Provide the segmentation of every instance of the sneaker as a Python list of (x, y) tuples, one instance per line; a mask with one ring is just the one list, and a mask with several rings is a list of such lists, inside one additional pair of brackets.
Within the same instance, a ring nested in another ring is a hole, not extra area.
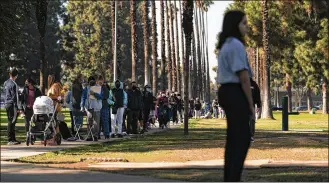
[[(85, 140), (87, 141), (92, 141), (94, 140), (90, 137)], [(94, 139), (95, 139), (95, 138), (94, 137)]]
[(109, 135), (105, 135), (105, 139), (110, 139), (110, 136)]
[(115, 138), (115, 134), (113, 134), (112, 133), (111, 138)]
[(140, 134), (144, 134), (145, 132), (146, 131), (142, 130), (141, 129)]
[(101, 139), (101, 136), (98, 136), (98, 139)]
[(118, 138), (123, 138), (123, 135), (122, 134), (118, 134)]
[(250, 141), (253, 142), (254, 142), (254, 138), (252, 136)]
[(95, 136), (93, 141), (98, 141), (98, 138), (96, 137)]
[(126, 132), (122, 132), (122, 135), (125, 136), (128, 134)]
[(19, 145), (19, 143), (14, 141), (10, 141), (10, 143), (9, 141), (7, 145)]

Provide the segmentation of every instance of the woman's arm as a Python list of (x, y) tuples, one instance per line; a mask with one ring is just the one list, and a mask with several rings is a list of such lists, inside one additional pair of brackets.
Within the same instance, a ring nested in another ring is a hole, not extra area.
[(239, 76), (242, 87), (243, 90), (245, 95), (246, 95), (248, 101), (250, 112), (251, 110), (253, 117), (254, 115), (254, 107), (253, 103), (252, 96), (251, 88), (249, 75), (247, 70), (243, 70), (239, 72), (238, 71), (238, 76)]

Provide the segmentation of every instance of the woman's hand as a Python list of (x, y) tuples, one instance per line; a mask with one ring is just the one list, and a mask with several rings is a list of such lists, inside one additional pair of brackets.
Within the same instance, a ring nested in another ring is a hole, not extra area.
[(251, 120), (255, 120), (255, 107), (251, 105), (249, 108), (251, 112)]

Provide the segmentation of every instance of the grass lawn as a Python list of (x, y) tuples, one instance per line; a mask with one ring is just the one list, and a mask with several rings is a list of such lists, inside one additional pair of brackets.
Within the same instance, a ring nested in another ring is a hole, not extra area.
[[(4, 145), (7, 144), (7, 125), (8, 123), (6, 111), (3, 109), (1, 109), (0, 112), (0, 145)], [(24, 142), (26, 139), (25, 122), (23, 118), (22, 117), (18, 117), (17, 123), (16, 126), (16, 137), (18, 141)], [(62, 110), (65, 116), (65, 120), (70, 128), (71, 125), (70, 122), (70, 115), (68, 110), (64, 108)]]
[[(183, 136), (183, 126), (166, 131), (144, 136), (137, 139), (125, 139), (121, 141), (90, 145), (54, 152), (47, 153), (42, 155), (21, 158), (15, 161), (40, 164), (48, 166), (68, 168), (88, 169), (87, 164), (79, 162), (81, 158), (91, 157), (114, 158), (124, 158), (131, 162), (182, 162), (189, 161), (223, 159), (224, 154), (226, 131), (226, 121), (215, 119), (204, 119), (200, 120), (190, 120), (189, 125), (189, 136)], [(285, 160), (328, 160), (328, 116), (320, 114), (312, 115), (306, 113), (302, 113), (297, 116), (290, 116), (289, 128), (294, 130), (286, 132), (281, 132), (281, 115), (278, 111), (274, 113), (276, 120), (259, 120), (256, 124), (256, 141), (251, 146), (247, 159), (251, 160), (260, 159)], [(328, 168), (304, 168), (264, 168), (252, 170), (245, 170), (243, 174), (243, 181), (328, 181)], [(187, 181), (223, 181), (223, 170), (214, 169), (208, 170), (185, 169), (185, 170), (103, 170), (114, 173), (151, 176), (161, 178)]]
[[(39, 163), (46, 163), (59, 164), (67, 162), (79, 162), (81, 158), (91, 157), (118, 158), (124, 158), (131, 162), (150, 162), (159, 161), (182, 162), (196, 160), (211, 160), (224, 158), (224, 152), (226, 132), (226, 124), (225, 120), (209, 119), (211, 120), (190, 120), (190, 133), (187, 137), (183, 135), (183, 126), (164, 132), (145, 136), (137, 139), (126, 139), (122, 141), (97, 144), (79, 147), (56, 152), (52, 152), (32, 157), (21, 158), (20, 161)], [(251, 145), (247, 159), (251, 160), (260, 159), (285, 160), (328, 160), (328, 125), (327, 116), (320, 114), (316, 115), (302, 114), (290, 119), (290, 127), (293, 129), (314, 129), (327, 130), (322, 132), (312, 131), (305, 132), (303, 131), (294, 131), (282, 132), (280, 126), (279, 114), (275, 113), (276, 120), (259, 120), (256, 124), (256, 142)], [(305, 117), (305, 122), (302, 117)]]

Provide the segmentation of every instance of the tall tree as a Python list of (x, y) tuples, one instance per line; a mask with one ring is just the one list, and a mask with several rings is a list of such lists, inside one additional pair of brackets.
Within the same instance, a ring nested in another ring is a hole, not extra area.
[(136, 32), (136, 1), (134, 0), (130, 0), (130, 11), (131, 29), (131, 42), (132, 46), (131, 50), (132, 62), (132, 81), (137, 81), (136, 74), (136, 67), (137, 55), (137, 51)]
[[(180, 31), (181, 46), (182, 60), (181, 58), (182, 64), (183, 66), (183, 61), (185, 57), (184, 56), (184, 35), (182, 26), (179, 27), (181, 28)], [(182, 18), (183, 20), (182, 15), (183, 15), (181, 5), (181, 0), (179, 0), (179, 7), (180, 17), (179, 15), (180, 19), (180, 25), (182, 25)], [(184, 86), (184, 83), (185, 85), (184, 80), (181, 76), (181, 80)], [(183, 76), (183, 73), (180, 75)], [(192, 93), (190, 92), (189, 92), (190, 94)], [(190, 83), (190, 78), (189, 81)], [(183, 72), (183, 69), (182, 70)]]
[(157, 72), (157, 65), (158, 65), (157, 61), (158, 57), (157, 50), (157, 34), (156, 29), (157, 31), (156, 16), (156, 11), (155, 0), (154, 0), (151, 2), (152, 14), (152, 55), (153, 59), (152, 66), (152, 76), (153, 74), (152, 86), (153, 94), (156, 95), (157, 91), (157, 77), (158, 79)]
[(268, 16), (268, 0), (263, 0), (262, 3), (262, 13), (263, 19), (262, 17), (263, 33), (263, 45), (265, 53), (264, 55), (265, 59), (265, 70), (264, 70), (266, 77), (263, 79), (265, 79), (264, 88), (264, 97), (263, 99), (264, 103), (262, 113), (262, 117), (265, 118), (273, 119), (273, 116), (271, 104), (270, 85), (270, 69), (271, 65), (270, 60), (269, 38), (268, 31), (269, 33)]
[(40, 36), (39, 41), (40, 39), (40, 88), (41, 92), (45, 94), (45, 86), (47, 85), (46, 80), (47, 80), (46, 69), (47, 67), (45, 59), (45, 35), (46, 31), (47, 15), (47, 7), (48, 3), (47, 0), (37, 0), (36, 5), (36, 15), (37, 19), (38, 29)]
[(166, 32), (167, 48), (167, 60), (168, 58), (167, 67), (167, 72), (168, 84), (168, 88), (166, 89), (171, 90), (172, 88), (172, 73), (171, 75), (172, 69), (171, 51), (170, 40), (170, 25), (169, 21), (170, 17), (169, 18), (170, 5), (168, 5), (168, 1), (166, 0)]
[(149, 42), (148, 31), (148, 14), (149, 10), (148, 5), (148, 0), (144, 0), (143, 3), (143, 25), (144, 29), (143, 33), (144, 37), (144, 77), (145, 81), (144, 83), (145, 85), (149, 85), (149, 60), (148, 55), (149, 57), (148, 50), (149, 52), (148, 46)]
[[(185, 0), (187, 1), (183, 1), (183, 6), (184, 10), (183, 15), (183, 24), (182, 26), (184, 30), (185, 36), (185, 47), (186, 49), (184, 63), (184, 84), (185, 82), (184, 89), (184, 109), (188, 109), (188, 87), (189, 67), (189, 60), (191, 52), (191, 38), (193, 31), (193, 5), (194, 5), (192, 0)], [(188, 111), (189, 110), (184, 110), (184, 135), (188, 135), (188, 121), (189, 117), (188, 115)]]
[(172, 80), (172, 88), (169, 89), (172, 91), (176, 91), (177, 87), (177, 80), (176, 69), (176, 65), (175, 52), (176, 52), (175, 48), (175, 44), (174, 27), (174, 18), (173, 13), (174, 15), (173, 6), (171, 3), (171, 0), (169, 0), (169, 14), (170, 20), (169, 18), (170, 26), (170, 46), (172, 51), (171, 56), (172, 66), (171, 70)]
[(161, 38), (161, 64), (160, 68), (161, 72), (161, 83), (160, 81), (161, 86), (161, 90), (165, 90), (166, 77), (165, 72), (166, 63), (165, 50), (165, 27), (164, 10), (164, 0), (160, 0), (160, 20)]
[(177, 87), (176, 91), (181, 94), (181, 79), (180, 74), (181, 76), (180, 69), (180, 61), (179, 52), (180, 54), (179, 47), (179, 39), (178, 18), (177, 14), (178, 12), (176, 4), (176, 1), (174, 1), (174, 7), (173, 5), (174, 14), (175, 26), (176, 30), (175, 39), (175, 50), (176, 56), (175, 54), (176, 63), (176, 67)]
[(200, 97), (201, 96), (202, 88), (202, 83), (201, 66), (201, 53), (200, 42), (199, 19), (198, 6), (199, 8), (199, 1), (196, 2), (195, 15), (195, 26), (196, 32), (195, 30), (196, 40), (196, 63), (197, 63), (196, 67), (196, 71), (197, 75), (195, 79), (196, 79), (196, 97)]

